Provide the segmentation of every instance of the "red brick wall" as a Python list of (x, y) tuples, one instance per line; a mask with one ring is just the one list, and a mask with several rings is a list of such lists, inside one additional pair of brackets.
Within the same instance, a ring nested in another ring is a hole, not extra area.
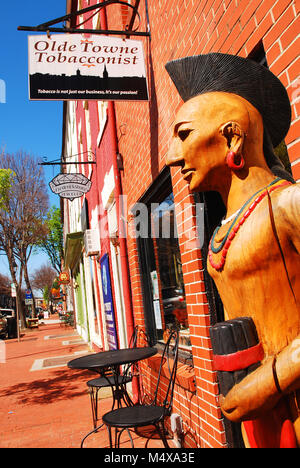
[[(299, 139), (299, 120), (300, 104), (298, 99), (300, 84), (297, 80), (299, 71), (299, 41), (296, 37), (299, 30), (299, 2), (288, 0), (157, 0), (148, 2), (151, 33), (151, 41), (143, 39), (146, 58), (151, 100), (147, 103), (116, 103), (117, 126), (126, 125), (126, 133), (120, 141), (120, 151), (124, 158), (123, 188), (128, 197), (129, 207), (139, 199), (163, 168), (171, 134), (171, 125), (181, 101), (164, 67), (166, 61), (184, 56), (212, 52), (220, 52), (248, 56), (262, 40), (269, 66), (287, 88), (292, 103), (293, 121), (286, 140), (295, 178), (300, 180)], [(184, 268), (183, 272), (185, 282), (197, 391), (192, 397), (177, 388), (174, 410), (183, 416), (187, 445), (195, 439), (200, 447), (219, 447), (226, 446), (224, 431), (217, 402), (218, 389), (211, 361), (211, 349), (208, 333), (210, 322), (207, 302), (202, 279), (203, 266), (200, 252), (189, 238), (190, 229), (195, 223), (195, 217), (191, 210), (191, 225), (185, 225), (180, 238), (180, 247)], [(128, 238), (130, 272), (134, 306), (134, 312), (137, 323), (143, 324), (143, 311), (137, 251), (134, 239)], [(192, 201), (186, 185), (181, 179), (177, 170), (172, 170), (172, 176), (175, 201), (179, 206)], [(113, 17), (108, 10), (108, 27), (119, 27)], [(146, 30), (143, 0), (140, 9), (142, 20), (141, 29)]]

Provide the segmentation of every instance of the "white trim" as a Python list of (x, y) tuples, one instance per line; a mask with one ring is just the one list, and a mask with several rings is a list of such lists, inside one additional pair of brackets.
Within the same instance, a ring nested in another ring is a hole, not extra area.
[(101, 195), (102, 202), (104, 209), (108, 209), (108, 206), (111, 204), (114, 197), (114, 187), (115, 189), (114, 173), (113, 166), (112, 166), (109, 172), (105, 174), (104, 181), (104, 185), (102, 190)]
[(108, 117), (107, 114), (107, 110), (108, 106), (107, 102), (102, 101), (98, 101), (98, 108), (99, 126), (99, 130), (97, 138), (97, 145), (99, 148), (104, 131)]
[[(110, 247), (112, 270), (113, 281), (115, 292), (115, 296), (116, 312), (118, 323), (119, 338), (120, 348), (126, 348), (128, 344), (127, 342), (126, 323), (125, 308), (123, 290), (122, 279), (122, 274), (120, 260), (120, 249), (118, 245), (116, 246), (113, 245), (112, 241), (110, 241)], [(109, 233), (113, 235), (118, 233), (115, 230), (117, 225), (117, 221), (116, 204), (114, 199), (113, 201), (107, 209), (107, 215), (108, 221)]]
[[(98, 317), (98, 313), (96, 303), (96, 296), (95, 299), (95, 308), (94, 310), (93, 293), (93, 289), (92, 291), (93, 286), (92, 281), (91, 272), (90, 268), (94, 266), (91, 263), (91, 259), (84, 254), (84, 268), (85, 276), (86, 294), (87, 308), (88, 320), (90, 336), (90, 341), (95, 344), (99, 347), (102, 347), (102, 341), (100, 335), (95, 328), (95, 318), (94, 314), (96, 313)], [(99, 321), (97, 317), (97, 322)], [(100, 332), (100, 326), (99, 329)], [(99, 327), (99, 322), (98, 325)]]

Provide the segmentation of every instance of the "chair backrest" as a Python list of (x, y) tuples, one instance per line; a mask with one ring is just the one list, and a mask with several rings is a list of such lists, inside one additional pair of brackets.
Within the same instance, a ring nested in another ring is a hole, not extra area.
[[(170, 414), (172, 409), (173, 398), (176, 375), (177, 371), (178, 357), (179, 331), (171, 331), (167, 341), (165, 344), (161, 358), (157, 382), (154, 397), (153, 403), (151, 404), (162, 406), (165, 408), (165, 414)], [(158, 402), (158, 396), (161, 380), (163, 367), (168, 369), (169, 376), (167, 376), (168, 380), (167, 388), (165, 396), (162, 404)], [(167, 366), (163, 365), (167, 364)]]
[(138, 326), (135, 326), (129, 342), (129, 348), (133, 348), (136, 347), (137, 343), (138, 331)]
[[(143, 328), (138, 325), (136, 325), (131, 336), (129, 343), (129, 348), (142, 347), (150, 346), (149, 345), (149, 339), (147, 334)], [(130, 375), (137, 374), (138, 367), (138, 363), (129, 363), (123, 366), (123, 371), (122, 373), (124, 377), (125, 378)]]
[(134, 330), (130, 339), (129, 346), (129, 348), (150, 346), (150, 341), (148, 336), (146, 332), (141, 326), (137, 325), (134, 328)]
[(139, 347), (146, 347), (150, 346), (150, 340), (148, 335), (145, 330), (142, 327), (138, 327), (137, 337), (137, 341), (136, 346)]

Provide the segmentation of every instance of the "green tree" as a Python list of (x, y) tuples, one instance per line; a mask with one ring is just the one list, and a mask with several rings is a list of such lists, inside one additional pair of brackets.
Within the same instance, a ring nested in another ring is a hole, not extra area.
[(12, 187), (14, 179), (15, 174), (14, 173), (11, 169), (5, 169), (1, 168), (0, 171), (0, 209), (3, 210), (7, 211), (8, 208), (10, 191)]
[(43, 293), (43, 297), (44, 301), (48, 304), (50, 300), (50, 290), (47, 284), (44, 288)]
[(50, 260), (52, 266), (59, 274), (61, 270), (61, 259), (63, 255), (63, 226), (61, 220), (61, 213), (59, 208), (53, 206), (48, 213), (45, 223), (46, 229), (46, 235), (43, 241), (41, 242), (40, 247), (44, 252), (46, 252)]

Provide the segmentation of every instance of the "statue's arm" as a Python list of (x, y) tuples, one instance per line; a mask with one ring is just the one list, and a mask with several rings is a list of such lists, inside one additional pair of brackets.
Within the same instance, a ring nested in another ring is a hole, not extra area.
[(257, 369), (246, 377), (232, 388), (225, 398), (221, 397), (220, 402), (222, 411), (226, 417), (232, 421), (237, 422), (248, 419), (252, 419), (261, 416), (264, 412), (272, 409), (282, 397), (300, 388), (300, 334), (295, 339), (274, 358), (270, 358)]
[(230, 420), (234, 422), (240, 422), (244, 420), (256, 418), (260, 416), (266, 411), (272, 409), (277, 403), (281, 397), (281, 396), (278, 392), (274, 381), (272, 367), (272, 358), (263, 364), (263, 365), (247, 376), (239, 383), (234, 386), (225, 397), (221, 396), (220, 399), (220, 404), (223, 414)]

